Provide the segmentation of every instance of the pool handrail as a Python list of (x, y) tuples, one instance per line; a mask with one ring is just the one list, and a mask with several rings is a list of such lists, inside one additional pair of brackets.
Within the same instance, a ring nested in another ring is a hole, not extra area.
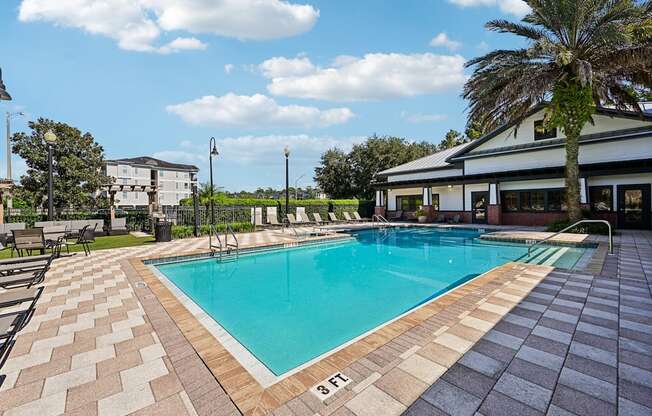
[(383, 215), (377, 214), (373, 214), (372, 217), (372, 224), (373, 226), (376, 222), (377, 219), (380, 224), (384, 224), (389, 225), (390, 223)]
[[(225, 247), (227, 250), (227, 254), (230, 253), (230, 248), (235, 248), (236, 253), (236, 257), (239, 256), (239, 243), (237, 238), (230, 224), (226, 224), (225, 233)], [(228, 236), (230, 233), (233, 238), (236, 244), (230, 243), (228, 241)]]
[(596, 220), (585, 219), (578, 221), (567, 227), (543, 239), (536, 242), (528, 247), (528, 257), (530, 257), (532, 249), (537, 246), (542, 244), (558, 235), (575, 227), (580, 224), (585, 223), (601, 223), (606, 224), (608, 228), (609, 242), (609, 254), (613, 255), (613, 237), (611, 225), (608, 221), (604, 220)]
[[(210, 224), (209, 231), (209, 248), (211, 251), (211, 256), (215, 255), (216, 250), (218, 252), (220, 257), (221, 257), (222, 253), (222, 247), (223, 249), (221, 238), (220, 240), (219, 234), (213, 224)], [(219, 244), (218, 246), (213, 245), (212, 240), (213, 236), (216, 238)]]

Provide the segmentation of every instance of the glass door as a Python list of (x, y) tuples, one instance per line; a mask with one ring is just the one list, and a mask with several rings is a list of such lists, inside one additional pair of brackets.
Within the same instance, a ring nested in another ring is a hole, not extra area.
[(472, 219), (473, 223), (479, 223), (483, 224), (487, 223), (487, 208), (489, 193), (484, 191), (482, 192), (471, 192), (472, 212)]
[(636, 229), (650, 229), (650, 184), (644, 184), (642, 185), (618, 185), (618, 226), (621, 228)]

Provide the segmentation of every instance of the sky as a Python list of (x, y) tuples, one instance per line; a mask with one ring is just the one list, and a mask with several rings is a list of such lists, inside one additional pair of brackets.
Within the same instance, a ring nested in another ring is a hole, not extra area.
[[(321, 154), (334, 146), (346, 151), (372, 134), (395, 136), (438, 143), (449, 129), (464, 131), (466, 102), (459, 96), (470, 70), (463, 67), (466, 61), (494, 49), (518, 46), (516, 38), (486, 31), (483, 24), (492, 19), (518, 20), (529, 10), (521, 0), (288, 0), (2, 0), (0, 7), (0, 66), (5, 84), (14, 101), (0, 101), (1, 113), (23, 111), (25, 115), (12, 117), (12, 131), (27, 131), (27, 121), (42, 117), (64, 122), (90, 133), (103, 147), (107, 159), (150, 156), (173, 162), (193, 164), (200, 168), (200, 182), (208, 179), (209, 138), (215, 137), (220, 154), (214, 161), (214, 183), (231, 191), (284, 186), (284, 146), (290, 149), (290, 181), (304, 187), (310, 185)], [(25, 173), (25, 163), (14, 155), (14, 179)], [(0, 134), (0, 172), (5, 176), (4, 134)]]

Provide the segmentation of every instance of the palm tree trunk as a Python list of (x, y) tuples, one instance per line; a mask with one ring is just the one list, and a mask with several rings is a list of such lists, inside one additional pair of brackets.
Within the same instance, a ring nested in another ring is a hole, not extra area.
[(579, 164), (578, 160), (579, 150), (579, 139), (581, 128), (574, 123), (569, 123), (564, 128), (566, 136), (566, 154), (565, 177), (566, 195), (568, 215), (570, 221), (579, 221), (582, 217), (580, 202), (579, 175)]

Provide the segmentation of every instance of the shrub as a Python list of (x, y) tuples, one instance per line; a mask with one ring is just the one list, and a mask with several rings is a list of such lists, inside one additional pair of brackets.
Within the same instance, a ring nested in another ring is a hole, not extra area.
[[(608, 235), (608, 228), (605, 224), (597, 223), (585, 223), (577, 226), (570, 230), (566, 231), (568, 233), (589, 234), (593, 234)], [(571, 225), (573, 223), (567, 219), (551, 222), (547, 226), (546, 231), (551, 232), (557, 232)]]
[[(194, 226), (184, 225), (172, 225), (172, 239), (179, 239), (194, 237)], [(255, 230), (252, 224), (245, 222), (237, 222), (230, 224), (235, 233), (244, 232), (249, 232)], [(202, 225), (199, 230), (201, 236), (209, 235), (210, 230), (210, 225)], [(224, 233), (226, 229), (226, 224), (216, 224), (215, 228), (218, 233)]]

